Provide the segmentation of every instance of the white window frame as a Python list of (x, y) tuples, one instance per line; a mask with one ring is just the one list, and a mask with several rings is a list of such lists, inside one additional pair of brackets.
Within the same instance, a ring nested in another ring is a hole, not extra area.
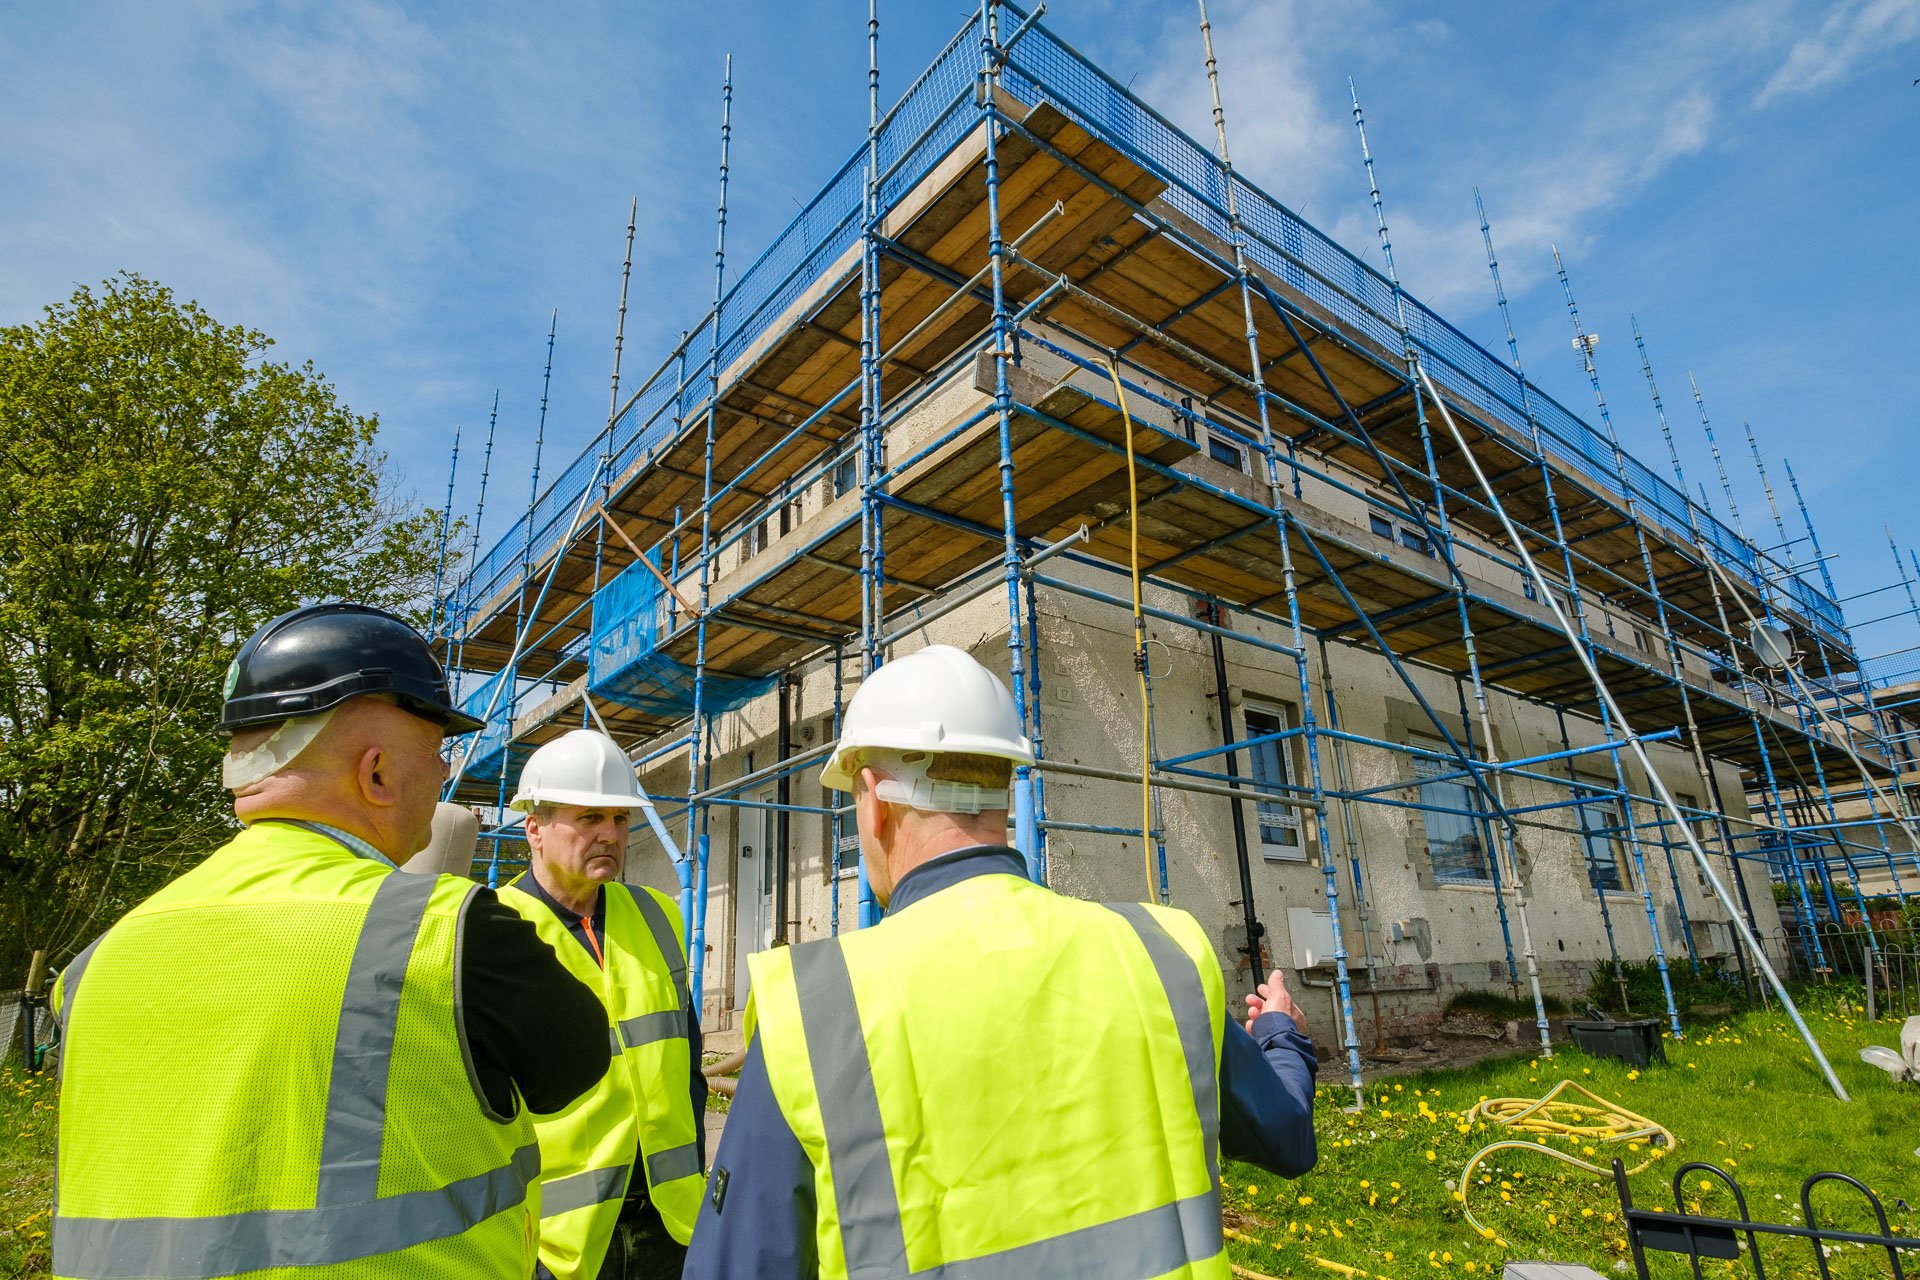
[[(1472, 811), (1472, 832), (1479, 845), (1480, 864), (1484, 874), (1478, 876), (1444, 873), (1433, 859), (1433, 842), (1429, 824), (1434, 815), (1422, 810), (1415, 810), (1421, 822), (1421, 841), (1435, 885), (1493, 888), (1492, 867), (1493, 851), (1487, 847), (1488, 821), (1477, 785), (1469, 778), (1465, 780), (1451, 779), (1436, 785), (1461, 787), (1466, 799), (1462, 807)], [(1419, 755), (1410, 756), (1415, 779), (1459, 772), (1458, 761), (1453, 759), (1432, 759)], [(1410, 736), (1409, 746), (1429, 753), (1448, 755), (1448, 749), (1444, 740), (1415, 734)], [(1419, 790), (1424, 799), (1425, 784)], [(1480, 758), (1475, 753), (1474, 761), (1479, 764)], [(1458, 814), (1448, 814), (1449, 817), (1465, 817)]]
[[(1418, 523), (1386, 515), (1376, 509), (1369, 508), (1369, 529), (1377, 536), (1385, 538), (1399, 547), (1425, 556), (1430, 559), (1437, 558), (1432, 539)], [(1377, 525), (1387, 525), (1388, 532), (1381, 532)]]
[[(1573, 807), (1583, 869), (1590, 889), (1597, 894), (1631, 894), (1633, 890), (1633, 875), (1627, 858), (1625, 844), (1618, 833), (1625, 823), (1620, 797), (1597, 782), (1574, 783), (1576, 803)], [(1599, 840), (1611, 846), (1618, 885), (1609, 888), (1595, 883), (1593, 845)], [(1603, 814), (1603, 820), (1594, 826), (1588, 826), (1589, 808)]]
[[(1267, 861), (1302, 863), (1309, 861), (1298, 808), (1257, 801), (1255, 805), (1255, 825), (1262, 855)], [(1248, 749), (1249, 774), (1256, 782), (1292, 786), (1296, 784), (1291, 738)], [(1243, 741), (1264, 736), (1270, 732), (1286, 732), (1293, 728), (1293, 719), (1288, 705), (1243, 698), (1241, 710)], [(1277, 724), (1277, 729), (1255, 729), (1248, 719), (1253, 716), (1267, 717)], [(1269, 760), (1277, 762), (1281, 776), (1277, 778), (1266, 776)], [(1280, 838), (1269, 840), (1269, 829), (1279, 833)]]

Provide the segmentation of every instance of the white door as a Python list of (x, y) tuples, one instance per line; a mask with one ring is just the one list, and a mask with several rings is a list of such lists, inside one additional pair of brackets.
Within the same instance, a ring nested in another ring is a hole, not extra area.
[[(773, 841), (776, 815), (769, 809), (742, 809), (738, 830), (742, 833), (735, 866), (736, 910), (734, 1009), (744, 1011), (751, 986), (746, 956), (771, 946), (774, 926)], [(763, 804), (775, 803), (775, 792), (769, 789), (756, 798)]]

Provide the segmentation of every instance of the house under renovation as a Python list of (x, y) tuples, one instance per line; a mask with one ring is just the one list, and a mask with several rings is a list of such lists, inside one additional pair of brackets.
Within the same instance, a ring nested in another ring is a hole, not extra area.
[[(1920, 868), (1904, 822), (1911, 725), (1879, 706), (1829, 582), (1750, 540), (1692, 498), (1675, 453), (1669, 478), (1620, 449), (1595, 354), (1563, 271), (1570, 335), (1595, 389), (1595, 426), (1527, 382), (1510, 325), (1501, 354), (1482, 347), (1400, 290), (1383, 213), (1384, 275), (1234, 173), (1223, 115), (1210, 146), (1190, 138), (1015, 6), (990, 0), (869, 132), (795, 222), (741, 274), (728, 270), (724, 108), (715, 294), (678, 347), (617, 383), (611, 419), (441, 599), (434, 633), (485, 729), (456, 758), (452, 795), (490, 815), (482, 871), (502, 879), (524, 855), (504, 805), (527, 753), (565, 729), (601, 724), (628, 748), (656, 810), (635, 834), (628, 875), (679, 895), (688, 917), (692, 984), (711, 1035), (738, 1027), (751, 951), (861, 927), (881, 915), (863, 878), (848, 797), (821, 788), (818, 766), (864, 673), (929, 642), (966, 648), (1008, 680), (1042, 761), (1015, 777), (1008, 834), (1040, 881), (1086, 899), (1164, 901), (1193, 913), (1214, 936), (1231, 993), (1268, 965), (1288, 969), (1318, 1042), (1358, 1078), (1362, 1055), (1424, 1033), (1461, 989), (1582, 1000), (1601, 962), (1716, 962), (1732, 976), (1791, 944), (1782, 920), (1828, 917), (1871, 871), (1904, 894)], [(1666, 415), (1644, 346), (1617, 392)]]

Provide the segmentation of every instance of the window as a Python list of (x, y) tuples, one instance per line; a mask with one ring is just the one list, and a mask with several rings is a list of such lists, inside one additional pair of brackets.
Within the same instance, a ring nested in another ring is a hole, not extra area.
[(1577, 788), (1574, 793), (1578, 800), (1575, 809), (1581, 834), (1580, 838), (1590, 884), (1597, 892), (1621, 892), (1627, 887), (1622, 872), (1622, 852), (1618, 834), (1624, 825), (1618, 798), (1585, 788)]
[(768, 519), (762, 518), (750, 527), (746, 541), (744, 556), (749, 558), (758, 554), (768, 546), (769, 534)]
[[(1695, 798), (1683, 793), (1675, 793), (1674, 798), (1678, 806), (1688, 818), (1688, 825), (1703, 851), (1707, 851), (1712, 828), (1707, 818), (1695, 816), (1701, 807)], [(1708, 888), (1707, 876), (1689, 850), (1685, 850), (1683, 855), (1688, 861), (1693, 863), (1696, 879), (1700, 887)], [(1671, 838), (1684, 842), (1684, 837), (1674, 831)]]
[[(1442, 777), (1463, 772), (1457, 759), (1430, 759), (1418, 756), (1413, 758), (1415, 778), (1437, 780), (1423, 782), (1419, 789), (1428, 855), (1436, 884), (1492, 884), (1483, 837), (1482, 798), (1471, 777)], [(1408, 745), (1449, 758), (1451, 749), (1440, 739), (1413, 736)]]
[(1379, 514), (1369, 512), (1369, 527), (1374, 534), (1431, 558), (1435, 555), (1429, 540), (1418, 524), (1392, 520)]
[(1539, 596), (1533, 577), (1530, 573), (1523, 576), (1522, 582), (1523, 594), (1528, 601), (1539, 603)]
[(1233, 441), (1209, 424), (1207, 435), (1207, 448), (1209, 457), (1230, 467), (1236, 471), (1245, 474), (1245, 460), (1243, 452)]
[[(1266, 786), (1277, 787), (1290, 786), (1295, 779), (1287, 740), (1256, 741), (1286, 732), (1289, 718), (1285, 707), (1248, 702), (1242, 707), (1253, 779)], [(1261, 850), (1265, 858), (1305, 862), (1306, 854), (1301, 840), (1298, 811), (1286, 806), (1260, 801), (1256, 806)]]
[(844, 496), (858, 489), (858, 452), (850, 446), (833, 468), (833, 490), (835, 498)]

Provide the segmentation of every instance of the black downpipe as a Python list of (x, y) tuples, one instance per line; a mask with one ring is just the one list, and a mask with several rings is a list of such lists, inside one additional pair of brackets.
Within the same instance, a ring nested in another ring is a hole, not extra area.
[[(1235, 799), (1229, 801), (1240, 881), (1246, 942), (1241, 951), (1248, 957), (1252, 983), (1256, 985), (1266, 979), (1264, 927), (1257, 917), (1254, 900), (1248, 839), (1242, 801)], [(1216, 685), (1216, 697), (1223, 745), (1231, 747), (1236, 741), (1232, 724), (1222, 638), (1216, 631), (1210, 634)], [(1214, 627), (1225, 626), (1224, 612), (1216, 603), (1201, 601), (1196, 611)], [(1225, 753), (1226, 772), (1229, 779), (1238, 778), (1237, 753), (1230, 750)]]
[[(777, 946), (788, 944), (789, 889), (790, 775), (784, 771), (778, 776), (776, 798), (780, 807), (776, 812), (775, 867), (775, 899), (776, 919), (773, 942)], [(791, 680), (784, 670), (778, 680), (777, 760), (783, 763), (789, 759), (791, 752), (790, 696)]]

